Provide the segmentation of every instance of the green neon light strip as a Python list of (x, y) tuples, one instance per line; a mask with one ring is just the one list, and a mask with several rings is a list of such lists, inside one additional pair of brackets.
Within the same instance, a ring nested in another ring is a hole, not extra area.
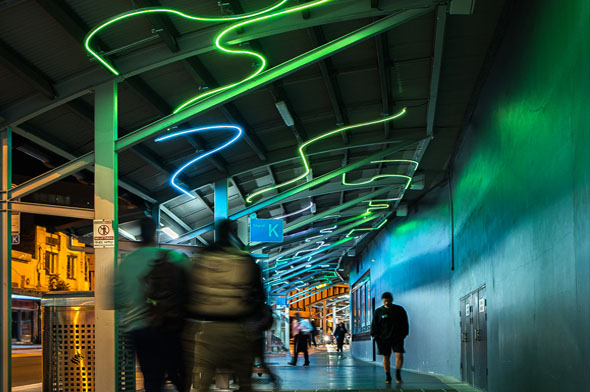
[(399, 113), (385, 118), (373, 121), (356, 124), (344, 127), (328, 132), (306, 142), (299, 147), (299, 153), (305, 169), (304, 173), (290, 180), (255, 192), (246, 198), (247, 202), (251, 203), (253, 198), (276, 189), (292, 184), (307, 177), (310, 172), (309, 162), (304, 152), (307, 147), (316, 142), (331, 136), (337, 135), (349, 130), (391, 121), (405, 114), (408, 109), (404, 108)]
[(281, 6), (289, 0), (281, 0), (280, 2), (268, 8), (256, 12), (229, 17), (209, 18), (189, 15), (177, 10), (165, 8), (146, 8), (126, 12), (113, 17), (102, 24), (92, 29), (86, 36), (84, 44), (87, 51), (111, 72), (117, 76), (120, 74), (118, 70), (98, 53), (92, 49), (90, 42), (94, 36), (102, 30), (120, 21), (140, 15), (155, 13), (167, 13), (176, 15), (193, 21), (212, 22), (222, 22), (233, 21), (257, 16), (271, 11)]
[(358, 231), (369, 231), (378, 230), (384, 226), (387, 222), (389, 220), (385, 219), (383, 222), (376, 227), (372, 228), (363, 228), (353, 229), (347, 234), (347, 238), (351, 236), (353, 232)]
[(92, 29), (86, 37), (85, 42), (85, 47), (87, 51), (112, 73), (117, 76), (121, 73), (109, 62), (92, 49), (90, 42), (95, 35), (100, 31), (116, 23), (129, 18), (141, 15), (155, 13), (164, 13), (171, 14), (194, 21), (209, 22), (220, 22), (235, 21), (243, 19), (248, 19), (235, 24), (221, 31), (217, 36), (215, 40), (215, 45), (218, 50), (225, 53), (233, 55), (242, 55), (251, 57), (259, 62), (257, 69), (251, 74), (235, 83), (229, 84), (206, 92), (190, 99), (183, 103), (172, 112), (177, 113), (206, 97), (210, 96), (243, 83), (257, 76), (265, 70), (268, 62), (264, 56), (256, 52), (242, 49), (236, 50), (224, 46), (222, 41), (225, 36), (231, 32), (249, 25), (263, 21), (271, 18), (289, 14), (312, 8), (333, 1), (331, 0), (319, 0), (272, 13), (270, 13), (288, 2), (290, 0), (282, 0), (270, 7), (256, 12), (230, 17), (209, 18), (190, 15), (177, 10), (165, 8), (146, 8), (132, 11), (121, 14), (110, 19), (106, 22)]
[[(368, 184), (378, 179), (385, 178), (402, 178), (406, 179), (406, 183), (405, 188), (407, 190), (411, 183), (412, 178), (408, 176), (404, 175), (396, 174), (381, 174), (364, 181), (350, 183), (346, 181), (346, 172), (342, 176), (342, 184), (348, 186), (355, 186)], [(411, 160), (405, 160), (397, 159), (395, 160), (384, 160), (372, 161), (371, 164), (382, 163), (410, 163), (415, 165), (414, 170), (415, 171), (419, 164), (417, 161)]]

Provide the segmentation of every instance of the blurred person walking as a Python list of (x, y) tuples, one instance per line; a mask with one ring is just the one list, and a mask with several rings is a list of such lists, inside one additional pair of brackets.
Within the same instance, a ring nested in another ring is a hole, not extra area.
[(313, 328), (309, 321), (301, 317), (300, 313), (296, 313), (295, 318), (292, 323), (292, 333), (294, 337), (294, 354), (291, 361), (287, 364), (294, 366), (296, 366), (297, 361), (299, 353), (302, 352), (304, 356), (304, 362), (303, 366), (309, 366), (308, 341)]
[(336, 339), (337, 343), (337, 352), (343, 352), (343, 347), (346, 334), (348, 332), (344, 325), (344, 323), (339, 323), (337, 328), (335, 329), (333, 334)]
[[(231, 369), (239, 381), (240, 391), (250, 391), (252, 370), (255, 356), (260, 354), (262, 330), (271, 327), (265, 318), (265, 293), (262, 285), (260, 269), (251, 256), (247, 253), (235, 248), (232, 244), (231, 237), (235, 230), (230, 219), (220, 222), (214, 245), (208, 247), (196, 258), (191, 268), (191, 284), (189, 304), (190, 338), (194, 339), (194, 372), (198, 376), (195, 383), (196, 391), (201, 392), (208, 391), (216, 369)], [(269, 323), (272, 324), (272, 314)]]
[(386, 292), (382, 294), (383, 306), (375, 310), (371, 326), (370, 335), (374, 338), (378, 348), (379, 354), (383, 356), (383, 365), (386, 375), (386, 384), (391, 383), (390, 364), (390, 358), (392, 350), (395, 354), (396, 360), (396, 382), (401, 384), (401, 369), (403, 364), (404, 342), (405, 337), (408, 335), (409, 329), (407, 314), (403, 307), (393, 304), (393, 297), (391, 293)]
[(118, 311), (118, 324), (121, 332), (126, 333), (132, 338), (133, 343), (144, 379), (145, 392), (160, 392), (164, 386), (166, 377), (173, 383), (179, 392), (188, 392), (190, 388), (183, 358), (182, 335), (185, 313), (185, 299), (187, 295), (187, 270), (189, 259), (180, 253), (158, 248), (156, 241), (156, 224), (151, 218), (144, 218), (141, 222), (141, 247), (125, 256), (116, 270), (114, 299), (115, 307)]

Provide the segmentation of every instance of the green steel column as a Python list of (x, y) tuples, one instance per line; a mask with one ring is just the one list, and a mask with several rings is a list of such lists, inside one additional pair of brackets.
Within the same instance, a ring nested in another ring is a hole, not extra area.
[(227, 177), (226, 179), (220, 180), (214, 183), (214, 238), (216, 242), (218, 239), (218, 228), (219, 224), (222, 220), (227, 219), (229, 215), (228, 200), (228, 182)]
[(160, 231), (161, 225), (160, 227), (161, 217), (161, 213), (160, 204), (155, 204), (152, 206), (152, 210), (151, 215), (152, 219), (156, 225), (157, 230), (156, 233), (156, 243), (159, 244), (160, 242)]
[(11, 214), (8, 202), (8, 192), (11, 186), (12, 164), (12, 159), (11, 154), (12, 146), (11, 131), (9, 127), (0, 132), (1, 145), (0, 154), (0, 247), (1, 258), (0, 275), (0, 332), (1, 336), (0, 341), (0, 391), (11, 391)]
[(115, 312), (112, 306), (112, 293), (114, 270), (117, 260), (117, 247), (118, 231), (117, 212), (118, 186), (117, 154), (114, 148), (117, 137), (117, 86), (116, 81), (97, 87), (95, 93), (95, 220), (112, 220), (115, 243), (114, 248), (95, 248), (95, 327), (96, 348), (95, 357), (95, 391), (110, 392), (116, 390), (116, 366), (117, 362)]

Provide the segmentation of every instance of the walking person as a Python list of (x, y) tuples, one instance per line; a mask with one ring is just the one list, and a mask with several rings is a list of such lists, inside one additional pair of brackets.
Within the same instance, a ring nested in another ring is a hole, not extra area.
[(370, 334), (374, 338), (378, 348), (379, 354), (383, 356), (383, 365), (386, 375), (386, 384), (391, 383), (390, 360), (391, 352), (394, 352), (396, 359), (396, 383), (402, 383), (401, 370), (403, 364), (404, 340), (409, 331), (409, 327), (407, 315), (403, 307), (393, 304), (393, 297), (391, 293), (386, 292), (382, 294), (383, 306), (375, 310), (371, 326)]
[(158, 248), (156, 241), (156, 224), (151, 218), (144, 218), (141, 222), (141, 247), (125, 256), (116, 270), (114, 299), (115, 307), (118, 311), (118, 323), (120, 331), (127, 334), (131, 337), (143, 375), (146, 392), (161, 392), (167, 377), (180, 392), (188, 392), (190, 389), (183, 356), (182, 341), (182, 332), (185, 314), (185, 300), (187, 293), (186, 271), (190, 260), (180, 253)]
[[(219, 225), (214, 244), (206, 248), (194, 261), (191, 267), (191, 286), (188, 310), (190, 327), (189, 338), (194, 339), (194, 370), (198, 375), (195, 385), (197, 392), (204, 392), (210, 389), (212, 379), (217, 369), (230, 369), (239, 382), (240, 391), (250, 391), (252, 371), (255, 357), (262, 349), (262, 331), (270, 327), (272, 320), (272, 313), (268, 324), (260, 313), (265, 307), (265, 293), (262, 285), (260, 269), (251, 256), (233, 246), (231, 238), (235, 233), (234, 223), (229, 220), (223, 220)], [(254, 321), (258, 319), (263, 323)]]
[(343, 352), (343, 347), (346, 334), (348, 332), (345, 327), (343, 323), (339, 323), (333, 334), (336, 339), (337, 343), (337, 352)]
[(297, 361), (299, 353), (302, 352), (304, 357), (304, 362), (303, 366), (309, 366), (310, 364), (308, 351), (308, 347), (309, 335), (312, 331), (313, 327), (309, 321), (301, 317), (300, 313), (296, 313), (295, 318), (292, 323), (292, 333), (294, 337), (294, 354), (291, 361), (290, 360), (289, 365), (296, 366)]

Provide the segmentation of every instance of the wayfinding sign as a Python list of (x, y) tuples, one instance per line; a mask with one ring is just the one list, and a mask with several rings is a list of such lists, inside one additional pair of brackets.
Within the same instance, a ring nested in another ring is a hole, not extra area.
[(114, 248), (115, 244), (115, 234), (113, 230), (112, 220), (93, 220), (93, 230), (94, 248)]
[(250, 242), (283, 242), (283, 220), (277, 219), (250, 219)]

